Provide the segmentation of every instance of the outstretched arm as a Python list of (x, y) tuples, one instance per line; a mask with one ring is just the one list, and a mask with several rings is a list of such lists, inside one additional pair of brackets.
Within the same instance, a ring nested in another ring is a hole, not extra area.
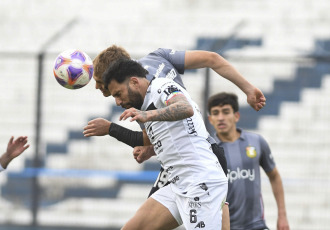
[(28, 136), (21, 136), (14, 140), (14, 137), (12, 136), (9, 141), (8, 143), (6, 152), (0, 157), (0, 163), (3, 168), (6, 169), (10, 162), (15, 158), (24, 152), (29, 146), (30, 145), (26, 145), (28, 140), (27, 137)]
[(261, 91), (245, 79), (230, 63), (217, 53), (213, 52), (196, 50), (197, 51), (186, 51), (185, 58), (185, 69), (211, 68), (213, 70), (218, 74), (226, 79), (230, 81), (240, 88), (247, 96), (247, 101), (254, 110), (258, 111), (265, 106), (266, 99)]
[(267, 175), (269, 178), (272, 187), (273, 193), (277, 204), (278, 210), (277, 230), (289, 230), (289, 226), (287, 218), (285, 204), (284, 195), (284, 191), (282, 181), (279, 173), (276, 167), (273, 170), (267, 173)]
[(109, 135), (126, 144), (131, 146), (132, 147), (144, 145), (150, 145), (150, 142), (146, 133), (141, 131), (134, 131), (126, 128), (102, 118), (97, 118), (88, 122), (87, 126), (84, 127), (84, 129), (83, 133), (85, 137), (96, 136), (104, 136), (109, 134)]

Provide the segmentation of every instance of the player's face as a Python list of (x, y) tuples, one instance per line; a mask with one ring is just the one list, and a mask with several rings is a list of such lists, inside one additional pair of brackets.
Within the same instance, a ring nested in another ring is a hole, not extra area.
[(101, 77), (96, 77), (98, 76), (93, 75), (93, 77), (96, 83), (95, 84), (95, 88), (100, 90), (102, 93), (104, 97), (106, 97), (111, 96), (110, 92), (104, 87), (103, 82)]
[(131, 106), (135, 108), (140, 110), (142, 106), (144, 100), (140, 93), (132, 88), (128, 85), (128, 95), (130, 103)]
[(232, 132), (236, 132), (236, 123), (238, 122), (239, 118), (239, 112), (234, 113), (233, 108), (228, 104), (221, 106), (216, 106), (212, 107), (210, 113), (209, 117), (208, 117), (210, 122), (215, 129), (217, 133), (218, 134), (223, 135), (227, 135)]
[(117, 106), (120, 106), (126, 109), (133, 107), (137, 109), (140, 109), (143, 103), (143, 98), (139, 92), (135, 89), (132, 87), (130, 87), (130, 83), (129, 81), (121, 83), (116, 82), (118, 81), (112, 80), (108, 86), (108, 88), (110, 93), (115, 99)]

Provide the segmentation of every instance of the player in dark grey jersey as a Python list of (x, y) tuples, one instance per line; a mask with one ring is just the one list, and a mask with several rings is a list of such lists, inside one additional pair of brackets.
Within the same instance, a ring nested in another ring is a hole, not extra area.
[(268, 229), (264, 219), (264, 210), (261, 191), (260, 167), (265, 171), (269, 178), (278, 208), (278, 213), (277, 230), (289, 230), (288, 221), (286, 215), (283, 186), (280, 175), (275, 165), (274, 159), (267, 143), (263, 137), (254, 133), (245, 131), (236, 127), (238, 121), (240, 116), (237, 95), (229, 93), (219, 93), (209, 98), (208, 103), (209, 120), (215, 129), (215, 138), (219, 146), (224, 148), (227, 161), (228, 173), (228, 190), (227, 201), (229, 202), (230, 220), (230, 226), (232, 230), (251, 230)]

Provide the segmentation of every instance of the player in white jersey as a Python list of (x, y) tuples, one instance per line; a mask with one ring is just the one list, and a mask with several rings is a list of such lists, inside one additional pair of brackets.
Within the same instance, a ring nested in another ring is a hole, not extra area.
[[(156, 153), (158, 159), (161, 163), (165, 171), (169, 172), (169, 180), (173, 186), (177, 193), (187, 193), (189, 190), (189, 185), (193, 183), (201, 184), (209, 176), (215, 181), (220, 181), (223, 176), (224, 172), (218, 172), (219, 165), (213, 163), (218, 161), (212, 153), (210, 156), (210, 143), (206, 141), (209, 135), (204, 125), (202, 117), (197, 106), (191, 99), (185, 90), (173, 81), (165, 78), (160, 78), (151, 81), (150, 86), (146, 94), (141, 110), (146, 111), (158, 109), (167, 107), (167, 103), (173, 98), (177, 96), (185, 96), (192, 107), (193, 107), (194, 115), (181, 120), (169, 122), (155, 121), (149, 121), (145, 122), (146, 131)], [(214, 167), (216, 173), (212, 175), (205, 169)], [(183, 109), (182, 116), (184, 116), (184, 108), (177, 108), (176, 113), (180, 113)], [(190, 154), (193, 150), (197, 154)], [(190, 165), (190, 167), (185, 166)]]
[(9, 141), (8, 143), (6, 152), (1, 155), (0, 158), (0, 172), (6, 169), (10, 162), (15, 158), (22, 154), (29, 146), (28, 144), (27, 146), (27, 140), (28, 142), (27, 136), (21, 136), (17, 138), (14, 141), (14, 137), (12, 136)]
[(172, 80), (156, 78), (150, 82), (145, 78), (147, 71), (138, 63), (132, 60), (122, 59), (110, 65), (109, 69), (103, 74), (104, 85), (108, 87), (109, 91), (116, 101), (117, 105), (127, 109), (120, 116), (121, 121), (130, 118), (130, 121), (137, 121), (145, 124), (146, 132), (158, 158), (165, 170), (169, 172), (169, 177), (171, 184), (160, 189), (149, 198), (136, 213), (134, 217), (126, 223), (123, 229), (171, 229), (182, 222), (186, 229), (204, 228), (212, 230), (221, 229), (221, 214), (227, 191), (227, 179), (216, 157), (211, 150), (211, 145), (207, 140), (208, 134), (200, 114), (186, 91)]

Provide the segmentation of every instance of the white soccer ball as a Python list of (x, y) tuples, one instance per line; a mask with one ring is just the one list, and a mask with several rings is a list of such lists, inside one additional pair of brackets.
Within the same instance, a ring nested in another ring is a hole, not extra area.
[(88, 84), (92, 77), (93, 73), (93, 63), (90, 57), (84, 52), (80, 50), (70, 49), (60, 53), (55, 60), (53, 71), (56, 79), (59, 84), (64, 87), (70, 89), (78, 89), (83, 87)]

